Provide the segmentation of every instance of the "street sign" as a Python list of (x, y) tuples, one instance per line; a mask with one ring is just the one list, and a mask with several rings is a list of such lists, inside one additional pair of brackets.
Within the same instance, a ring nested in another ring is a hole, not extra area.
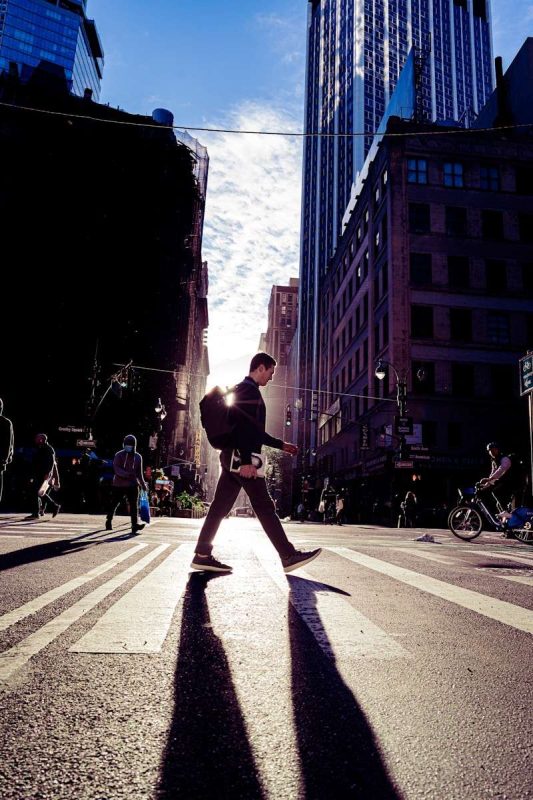
[(520, 359), (519, 363), (520, 385), (520, 395), (530, 394), (533, 390), (533, 353), (531, 353)]
[(77, 439), (76, 442), (76, 447), (95, 448), (96, 448), (97, 445), (95, 440), (91, 439)]
[(397, 416), (394, 418), (395, 424), (395, 433), (399, 435), (413, 435), (413, 418), (406, 416)]
[(410, 460), (403, 460), (399, 461), (396, 461), (394, 465), (396, 469), (413, 469), (414, 465), (414, 461)]
[(411, 458), (416, 460), (419, 461), (430, 461), (432, 457), (428, 454), (424, 453), (412, 452), (412, 448), (411, 451)]
[(365, 423), (361, 425), (360, 434), (360, 450), (369, 450), (369, 424)]
[(59, 426), (58, 429), (59, 432), (82, 433), (86, 433), (86, 428), (84, 427), (72, 426)]

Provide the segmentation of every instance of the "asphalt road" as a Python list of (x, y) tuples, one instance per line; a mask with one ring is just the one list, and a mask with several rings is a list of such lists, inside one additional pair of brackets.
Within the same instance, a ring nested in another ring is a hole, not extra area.
[(533, 687), (531, 678), (533, 618), (533, 547), (486, 533), (466, 544), (442, 530), (432, 531), (435, 543), (416, 543), (420, 530), (287, 524), (288, 536), (301, 548), (324, 547), (321, 558), (287, 577), (255, 519), (229, 519), (220, 528), (216, 554), (234, 566), (234, 574), (211, 577), (188, 571), (200, 520), (157, 519), (139, 535), (130, 536), (126, 517), (117, 518), (114, 532), (103, 531), (103, 518), (69, 515), (28, 522), (19, 515), (0, 515), (0, 729), (1, 733), (0, 796), (4, 800), (113, 800), (120, 798), (231, 798), (285, 800), (333, 798), (475, 800), (532, 798)]

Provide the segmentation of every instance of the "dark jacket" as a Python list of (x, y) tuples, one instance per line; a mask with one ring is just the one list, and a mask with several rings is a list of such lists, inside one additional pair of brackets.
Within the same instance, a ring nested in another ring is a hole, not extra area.
[(113, 486), (123, 488), (139, 485), (144, 488), (146, 488), (143, 472), (143, 460), (141, 455), (136, 452), (129, 452), (124, 449), (115, 454), (113, 465), (114, 473), (113, 482)]
[(263, 445), (283, 450), (283, 441), (271, 436), (265, 431), (266, 415), (266, 408), (257, 383), (248, 376), (234, 389), (234, 397), (230, 413), (231, 420), (235, 425), (234, 440), (241, 457), (241, 464), (246, 465), (251, 464), (251, 452), (260, 453)]
[(55, 460), (55, 451), (47, 442), (41, 446), (38, 446), (33, 457), (31, 469), (32, 475), (36, 481), (41, 482), (52, 476), (54, 470)]
[(13, 426), (10, 420), (0, 414), (0, 471), (3, 471), (8, 463), (12, 461), (14, 445), (14, 441)]

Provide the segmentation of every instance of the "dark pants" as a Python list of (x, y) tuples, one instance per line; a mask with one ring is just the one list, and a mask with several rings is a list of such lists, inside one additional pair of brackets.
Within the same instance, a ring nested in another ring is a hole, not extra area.
[(112, 487), (112, 497), (110, 505), (108, 509), (107, 517), (107, 521), (111, 522), (118, 506), (125, 496), (129, 501), (132, 528), (138, 524), (138, 507), (139, 489), (138, 484), (134, 486), (126, 487)]
[(39, 498), (38, 492), (43, 483), (47, 479), (44, 477), (39, 477), (34, 479), (33, 488), (34, 493), (33, 508), (32, 513), (37, 516), (45, 512), (47, 504), (56, 508), (60, 505), (52, 499), (50, 493), (50, 487), (47, 491), (46, 494)]
[(231, 456), (231, 451), (223, 451), (220, 458), (222, 470), (216, 489), (214, 498), (201, 530), (195, 552), (201, 555), (210, 555), (213, 547), (213, 542), (221, 522), (231, 509), (242, 487), (250, 499), (251, 505), (265, 532), (282, 559), (295, 553), (295, 549), (288, 539), (276, 513), (274, 503), (268, 492), (265, 478), (243, 478), (237, 473), (230, 472), (228, 468)]

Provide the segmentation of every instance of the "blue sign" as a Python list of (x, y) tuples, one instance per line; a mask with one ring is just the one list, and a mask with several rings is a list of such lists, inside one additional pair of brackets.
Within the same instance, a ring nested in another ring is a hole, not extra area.
[(520, 359), (519, 363), (520, 381), (520, 394), (523, 395), (533, 392), (533, 353), (531, 353)]

